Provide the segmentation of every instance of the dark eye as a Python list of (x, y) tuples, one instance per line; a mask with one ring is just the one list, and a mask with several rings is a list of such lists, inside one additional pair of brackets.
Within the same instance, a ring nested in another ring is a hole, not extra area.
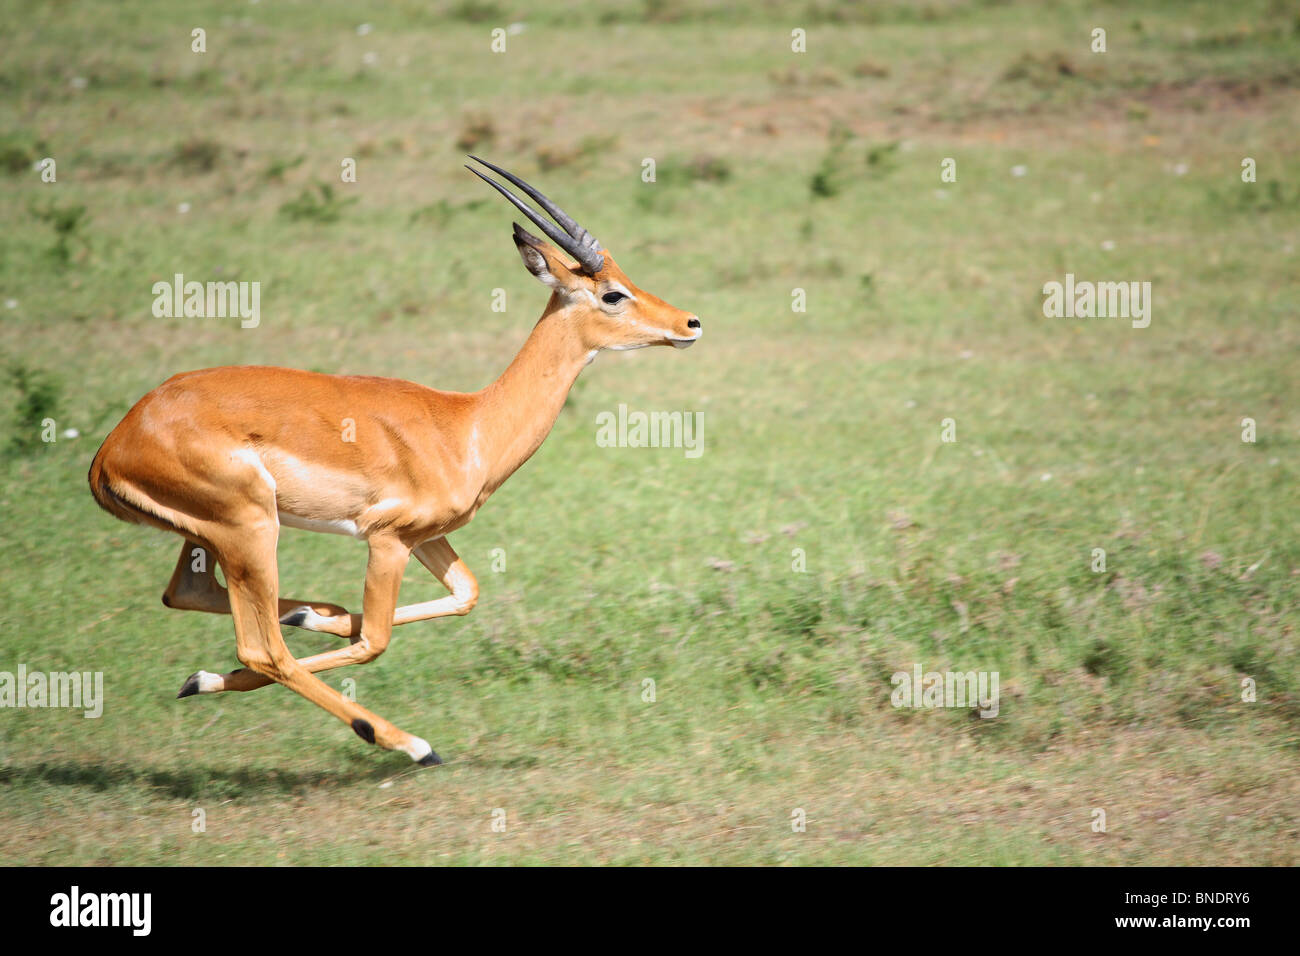
[(608, 304), (613, 305), (628, 297), (622, 293), (617, 291), (611, 291), (606, 293), (602, 297), (602, 301)]

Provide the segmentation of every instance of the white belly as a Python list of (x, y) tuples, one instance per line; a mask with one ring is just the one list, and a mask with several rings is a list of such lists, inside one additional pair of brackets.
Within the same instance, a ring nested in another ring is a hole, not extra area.
[(317, 532), (339, 534), (358, 538), (358, 528), (355, 522), (349, 519), (335, 520), (323, 520), (306, 518), (281, 511), (277, 513), (281, 525), (292, 528)]

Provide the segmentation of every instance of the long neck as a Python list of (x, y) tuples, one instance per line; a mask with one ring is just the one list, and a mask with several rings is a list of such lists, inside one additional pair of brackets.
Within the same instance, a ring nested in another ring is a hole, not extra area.
[(479, 393), (479, 454), (487, 472), (486, 489), (490, 494), (535, 452), (552, 428), (579, 373), (589, 360), (589, 350), (582, 345), (575, 326), (564, 313), (562, 300), (554, 294), (545, 311), (514, 360), (498, 379)]

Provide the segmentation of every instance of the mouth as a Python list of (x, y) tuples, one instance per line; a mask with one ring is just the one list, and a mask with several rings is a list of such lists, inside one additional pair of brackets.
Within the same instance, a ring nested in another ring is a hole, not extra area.
[(670, 336), (669, 341), (673, 347), (680, 349), (684, 349), (688, 348), (701, 338), (702, 332), (697, 332), (694, 337), (687, 338)]

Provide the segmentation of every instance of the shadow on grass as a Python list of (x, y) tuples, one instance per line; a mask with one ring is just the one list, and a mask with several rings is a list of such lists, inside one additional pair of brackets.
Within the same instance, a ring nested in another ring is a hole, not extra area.
[(41, 763), (0, 768), (0, 787), (40, 785), (81, 788), (101, 792), (122, 788), (143, 788), (158, 791), (176, 799), (226, 799), (272, 795), (303, 795), (312, 791), (338, 789), (362, 782), (383, 780), (404, 769), (400, 762), (384, 761), (372, 763), (355, 760), (349, 769), (303, 773), (269, 769), (202, 767), (178, 770), (153, 770), (121, 764), (74, 763)]

